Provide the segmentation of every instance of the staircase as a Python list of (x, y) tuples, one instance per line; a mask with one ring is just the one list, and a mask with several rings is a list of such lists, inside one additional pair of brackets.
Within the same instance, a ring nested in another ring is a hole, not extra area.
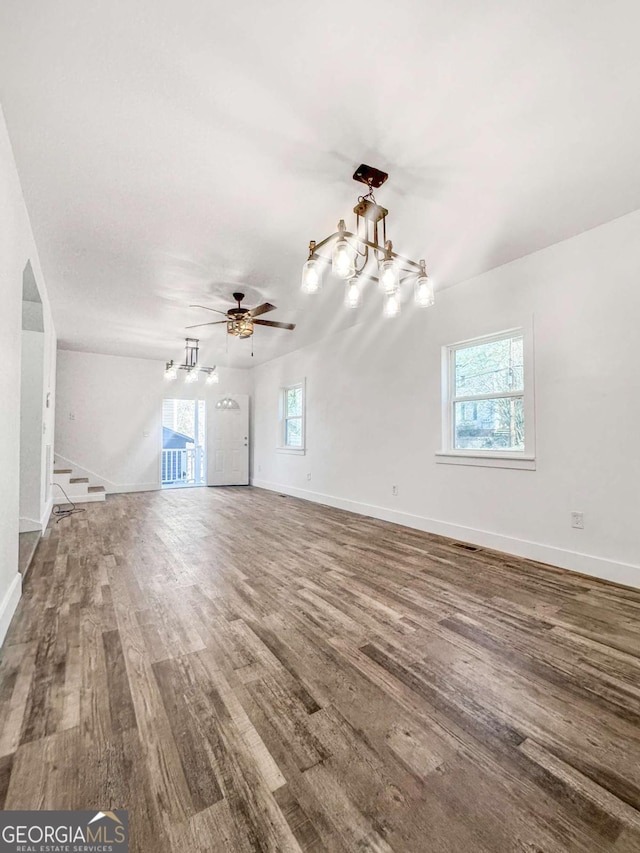
[(74, 503), (105, 501), (105, 486), (90, 485), (88, 477), (74, 477), (72, 468), (54, 468), (53, 477), (52, 495), (54, 504), (64, 504), (69, 502), (58, 486), (62, 487), (70, 500)]

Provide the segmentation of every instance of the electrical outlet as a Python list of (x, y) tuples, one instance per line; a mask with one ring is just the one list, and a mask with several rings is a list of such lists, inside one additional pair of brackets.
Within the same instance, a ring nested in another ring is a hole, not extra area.
[(392, 485), (392, 494), (393, 496), (397, 496), (398, 494), (398, 486), (396, 485)]
[(571, 524), (572, 528), (579, 529), (584, 529), (584, 516), (582, 512), (571, 512)]
[(306, 476), (307, 480), (307, 481), (311, 481), (312, 477), (312, 476), (311, 472), (308, 472)]
[(75, 413), (71, 412), (69, 414), (69, 420), (71, 421), (75, 421)]

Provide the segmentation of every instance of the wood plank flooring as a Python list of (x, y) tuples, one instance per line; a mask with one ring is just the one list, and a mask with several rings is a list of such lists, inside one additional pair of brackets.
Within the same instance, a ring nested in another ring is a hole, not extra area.
[(0, 804), (7, 808), (128, 808), (132, 851), (315, 851), (497, 852), (640, 851), (640, 592), (488, 551), (468, 552), (441, 538), (252, 488), (180, 490), (115, 496), (49, 528), (39, 547), (2, 654), (0, 670)]

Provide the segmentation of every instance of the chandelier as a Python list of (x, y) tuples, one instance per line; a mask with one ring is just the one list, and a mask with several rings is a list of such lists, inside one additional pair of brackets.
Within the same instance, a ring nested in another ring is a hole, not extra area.
[[(350, 308), (357, 308), (361, 302), (362, 284), (366, 278), (377, 282), (384, 297), (384, 317), (396, 317), (400, 311), (400, 285), (406, 281), (414, 281), (414, 303), (421, 307), (428, 307), (434, 304), (433, 281), (427, 276), (425, 260), (416, 262), (402, 256), (393, 251), (392, 241), (387, 239), (386, 228), (387, 210), (376, 202), (373, 190), (379, 188), (388, 179), (388, 174), (362, 163), (353, 175), (353, 179), (368, 185), (368, 193), (359, 197), (353, 211), (356, 216), (355, 232), (347, 231), (344, 219), (338, 222), (338, 231), (318, 243), (312, 240), (309, 244), (309, 256), (303, 267), (302, 280), (302, 291), (309, 294), (317, 293), (321, 289), (323, 268), (330, 262), (333, 274), (346, 281), (345, 304)], [(318, 251), (333, 246), (331, 255), (324, 255)]]
[(191, 383), (197, 382), (201, 373), (207, 376), (205, 382), (207, 385), (219, 383), (219, 378), (216, 366), (212, 367), (202, 367), (198, 365), (199, 339), (185, 338), (185, 356), (184, 363), (180, 364), (175, 364), (173, 360), (166, 363), (166, 367), (164, 375), (168, 381), (172, 381), (177, 378), (179, 370), (186, 370), (185, 383)]

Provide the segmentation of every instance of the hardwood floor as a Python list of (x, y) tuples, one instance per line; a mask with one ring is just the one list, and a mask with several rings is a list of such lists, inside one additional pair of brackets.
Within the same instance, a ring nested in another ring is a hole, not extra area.
[(468, 552), (441, 538), (252, 488), (182, 490), (115, 496), (51, 527), (41, 542), (3, 651), (0, 679), (0, 802), (7, 808), (128, 808), (132, 850), (139, 851), (459, 851), (589, 851), (640, 852), (640, 593), (489, 551)]

